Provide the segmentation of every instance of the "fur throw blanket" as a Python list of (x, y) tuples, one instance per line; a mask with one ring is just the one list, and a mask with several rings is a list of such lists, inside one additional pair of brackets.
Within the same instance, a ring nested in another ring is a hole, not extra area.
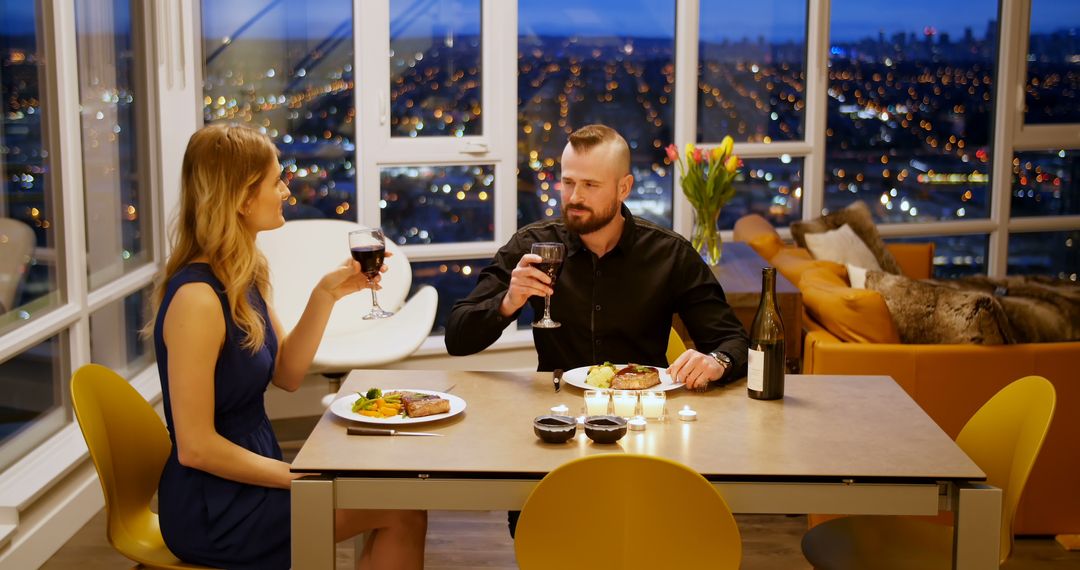
[(878, 291), (883, 297), (896, 324), (902, 342), (912, 344), (997, 344), (1043, 342), (1063, 342), (1080, 340), (1080, 283), (1043, 277), (1025, 276), (994, 279), (983, 276), (966, 277), (953, 280), (916, 280), (871, 270), (866, 276), (866, 288)]

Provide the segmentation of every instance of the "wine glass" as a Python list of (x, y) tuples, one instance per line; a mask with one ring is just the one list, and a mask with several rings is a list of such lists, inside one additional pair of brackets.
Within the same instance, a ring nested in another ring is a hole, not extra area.
[[(531, 253), (540, 256), (542, 261), (532, 265), (551, 278), (550, 286), (553, 288), (562, 267), (565, 251), (565, 247), (562, 243), (550, 242), (540, 242), (532, 244)], [(535, 328), (558, 328), (562, 324), (551, 319), (550, 312), (550, 294), (545, 299), (545, 307), (543, 317), (531, 325)]]
[[(385, 237), (381, 229), (365, 227), (348, 233), (348, 239), (352, 257), (360, 264), (361, 272), (372, 282), (379, 274), (385, 255)], [(393, 316), (393, 312), (383, 310), (378, 304), (375, 284), (371, 282), (372, 308), (368, 313), (361, 318), (365, 320), (379, 319)]]

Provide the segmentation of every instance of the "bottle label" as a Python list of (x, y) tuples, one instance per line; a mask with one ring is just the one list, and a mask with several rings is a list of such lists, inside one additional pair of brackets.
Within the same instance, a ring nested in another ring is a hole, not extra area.
[(750, 349), (748, 357), (748, 370), (747, 383), (749, 390), (760, 391), (764, 391), (764, 378), (765, 356), (765, 351)]

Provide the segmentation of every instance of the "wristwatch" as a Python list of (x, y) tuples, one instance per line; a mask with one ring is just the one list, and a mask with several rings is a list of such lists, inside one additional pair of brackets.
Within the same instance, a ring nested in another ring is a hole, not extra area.
[(733, 366), (732, 358), (727, 353), (719, 351), (714, 351), (709, 353), (709, 355), (724, 367), (724, 372), (720, 379), (722, 379), (728, 375)]

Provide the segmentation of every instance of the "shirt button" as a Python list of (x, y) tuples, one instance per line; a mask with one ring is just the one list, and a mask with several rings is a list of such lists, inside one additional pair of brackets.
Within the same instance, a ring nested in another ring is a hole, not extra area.
[(601, 343), (600, 339), (596, 339), (595, 341), (595, 345), (599, 346)]
[(601, 311), (601, 305), (597, 304), (595, 307), (595, 311)]
[(601, 272), (602, 271), (598, 270), (595, 273), (596, 278), (601, 276)]

